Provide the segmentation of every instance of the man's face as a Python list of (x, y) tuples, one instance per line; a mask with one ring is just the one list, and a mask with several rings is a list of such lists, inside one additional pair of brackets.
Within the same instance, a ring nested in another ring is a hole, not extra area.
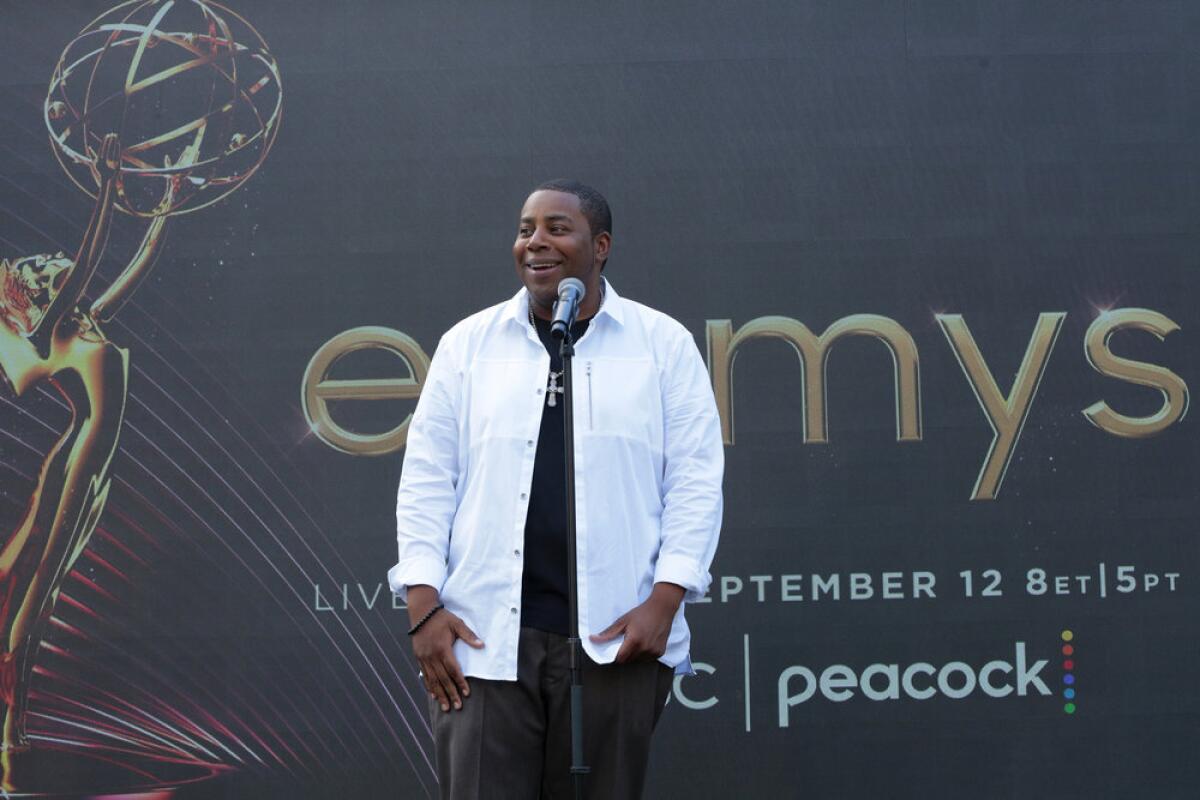
[(606, 232), (593, 236), (587, 219), (580, 209), (579, 199), (573, 194), (542, 189), (530, 195), (523, 207), (513, 251), (517, 274), (533, 298), (535, 311), (546, 317), (556, 300), (558, 283), (566, 277), (576, 277), (583, 281), (587, 289), (584, 308), (598, 302), (600, 281), (600, 266), (608, 254), (611, 238)]

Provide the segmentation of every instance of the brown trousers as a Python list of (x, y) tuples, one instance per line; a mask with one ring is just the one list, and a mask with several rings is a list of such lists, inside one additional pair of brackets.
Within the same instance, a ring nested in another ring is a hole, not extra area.
[[(445, 712), (432, 700), (430, 704), (441, 796), (445, 800), (556, 800), (574, 797), (573, 777), (570, 772), (569, 650), (566, 637), (522, 627), (518, 651), (518, 676), (515, 682), (467, 678), (471, 691), (461, 710)], [(584, 796), (590, 800), (635, 800), (641, 796), (648, 764), (651, 735), (665, 705), (672, 681), (672, 669), (656, 661), (598, 666), (585, 656), (583, 672), (584, 700), (584, 758), (591, 772), (583, 777)]]

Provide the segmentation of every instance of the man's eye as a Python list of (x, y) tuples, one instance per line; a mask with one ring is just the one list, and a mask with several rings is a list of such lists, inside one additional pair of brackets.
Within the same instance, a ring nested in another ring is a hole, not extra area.
[(553, 226), (550, 228), (550, 232), (556, 234), (563, 233), (567, 230), (561, 226)]
[(518, 236), (526, 237), (530, 236), (532, 233), (531, 229), (527, 228), (520, 228), (518, 232)]

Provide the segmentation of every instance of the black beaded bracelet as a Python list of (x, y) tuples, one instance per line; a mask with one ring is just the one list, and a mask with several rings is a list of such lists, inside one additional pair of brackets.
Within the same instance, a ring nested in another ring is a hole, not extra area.
[(415, 624), (408, 630), (408, 636), (414, 635), (427, 621), (433, 617), (435, 613), (444, 608), (443, 604), (439, 603), (431, 609)]

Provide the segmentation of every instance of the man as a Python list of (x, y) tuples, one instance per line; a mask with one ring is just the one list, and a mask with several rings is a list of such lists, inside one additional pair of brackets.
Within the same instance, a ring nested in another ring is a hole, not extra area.
[(414, 648), (430, 698), (439, 775), (444, 798), (571, 797), (565, 481), (560, 356), (549, 326), (559, 281), (576, 276), (587, 287), (575, 328), (574, 409), (579, 631), (584, 644), (585, 791), (589, 798), (639, 798), (646, 771), (650, 736), (668, 696), (673, 672), (690, 673), (689, 634), (681, 604), (704, 596), (720, 524), (723, 453), (717, 413), (706, 370), (690, 333), (666, 315), (620, 297), (601, 277), (612, 245), (611, 216), (603, 196), (577, 181), (555, 181), (538, 186), (523, 206), (512, 254), (523, 288), (512, 299), (460, 321), (440, 341), (410, 426), (397, 506), (399, 561), (388, 574), (392, 589), (407, 599)]

